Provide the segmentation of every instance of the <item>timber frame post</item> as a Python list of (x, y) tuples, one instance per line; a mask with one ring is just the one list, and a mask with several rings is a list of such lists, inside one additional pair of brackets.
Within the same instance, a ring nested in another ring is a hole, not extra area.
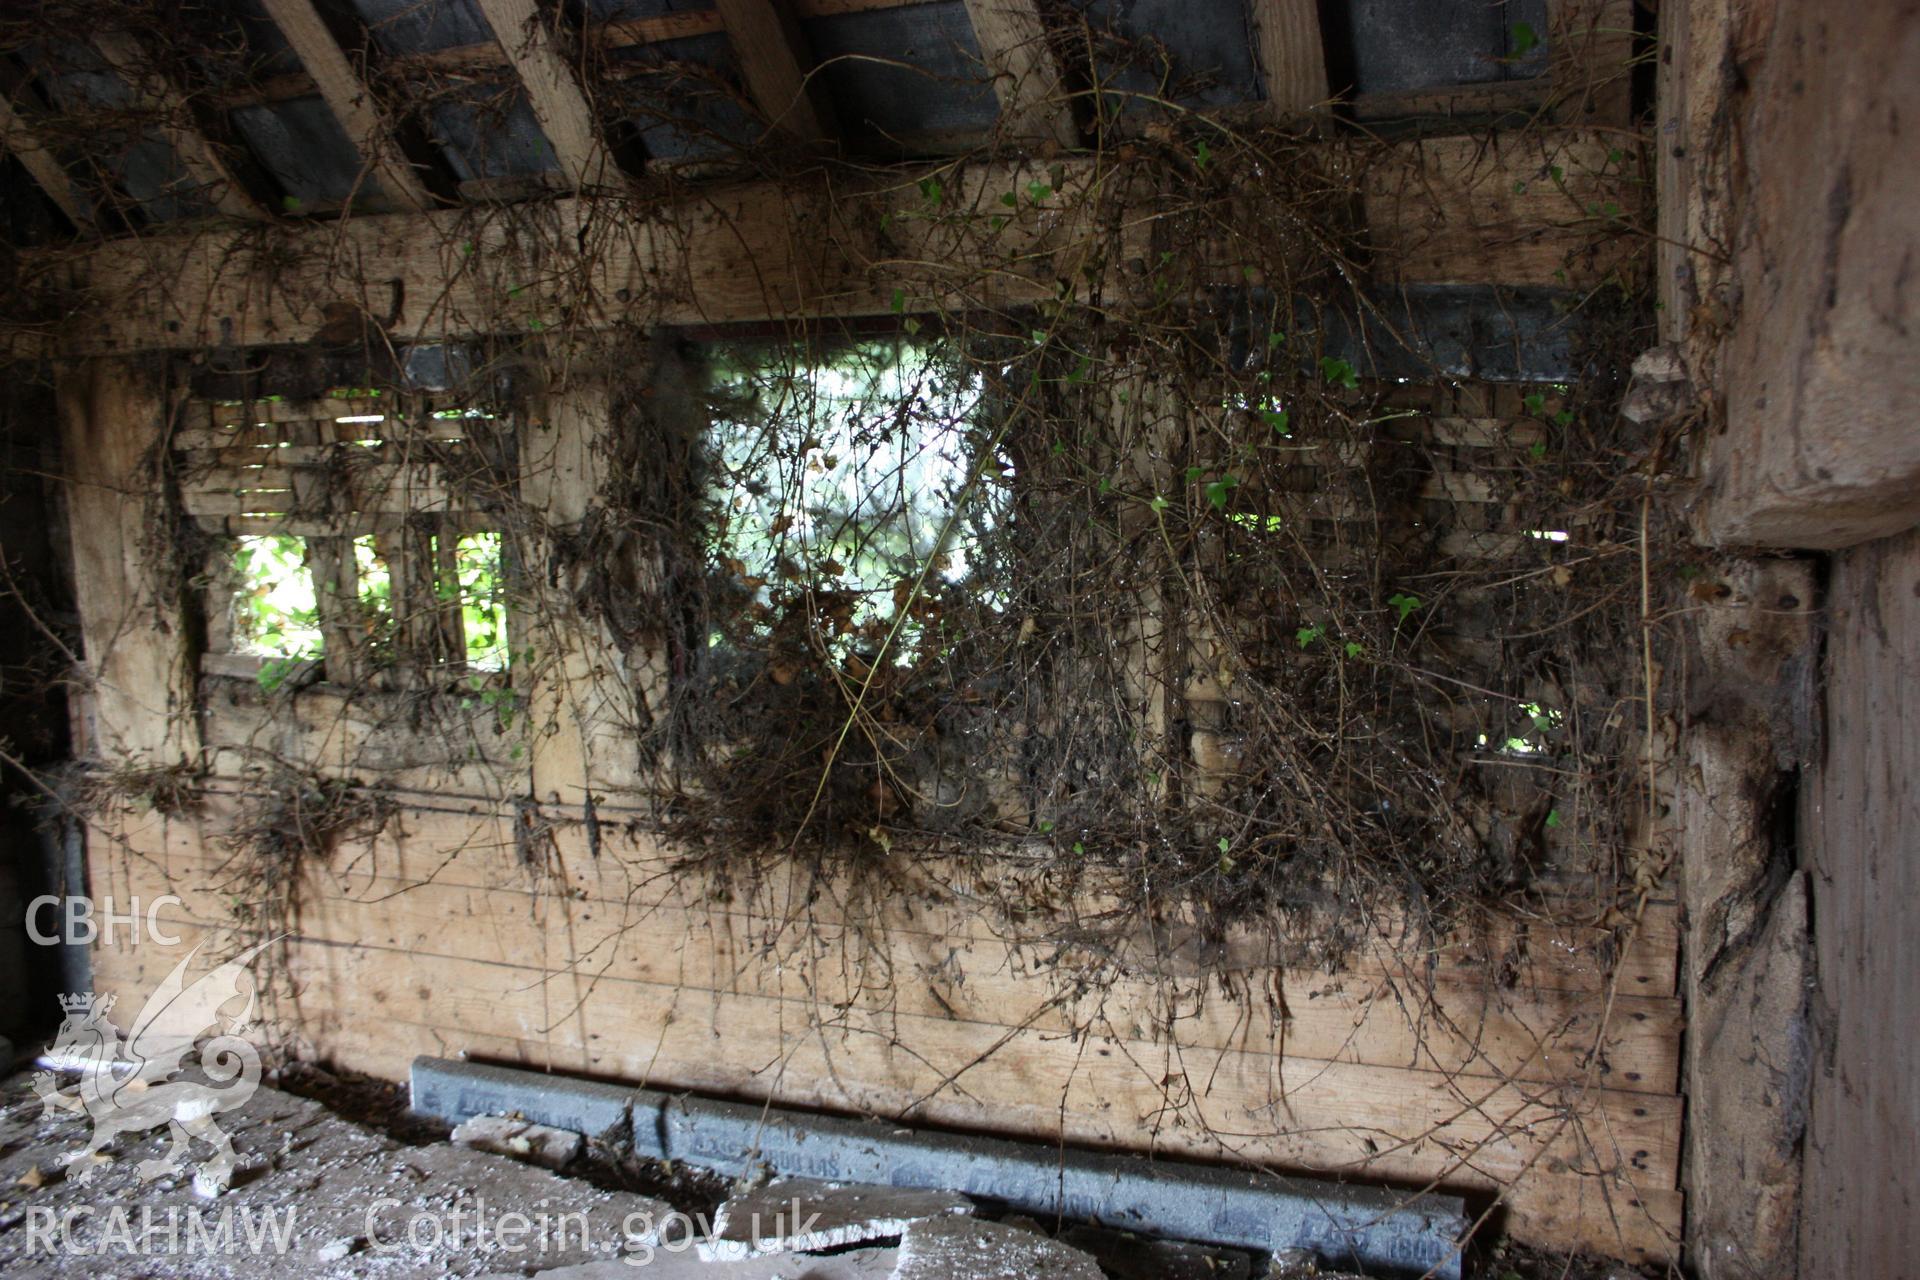
[(86, 753), (100, 759), (146, 768), (198, 765), (200, 755), (191, 636), (182, 596), (153, 534), (158, 504), (164, 501), (154, 460), (165, 446), (170, 414), (164, 371), (158, 358), (73, 361), (58, 368), (56, 390), (68, 494), (76, 592), (87, 668), (84, 710)]

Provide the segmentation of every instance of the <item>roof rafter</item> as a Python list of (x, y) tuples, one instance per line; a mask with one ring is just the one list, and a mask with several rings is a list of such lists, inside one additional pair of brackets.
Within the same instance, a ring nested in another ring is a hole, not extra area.
[(324, 100), (390, 198), (408, 210), (421, 211), (435, 207), (435, 201), (381, 115), (376, 99), (311, 0), (263, 0), (265, 9), (311, 76)]
[(272, 214), (255, 199), (195, 121), (190, 102), (162, 73), (138, 38), (123, 32), (96, 33), (92, 43), (110, 65), (125, 80), (141, 104), (161, 116), (161, 127), (182, 167), (220, 213), (236, 218), (265, 220)]
[(1251, 12), (1258, 34), (1257, 47), (1270, 113), (1286, 117), (1310, 109), (1327, 101), (1329, 93), (1324, 44), (1315, 0), (1251, 0)]
[(45, 193), (77, 229), (83, 232), (95, 229), (97, 225), (91, 204), (66, 172), (51, 149), (31, 124), (21, 117), (4, 95), (0, 95), (0, 145), (16, 157)]
[(830, 102), (806, 77), (814, 61), (793, 11), (780, 0), (716, 0), (716, 9), (735, 50), (749, 94), (771, 124), (782, 132), (808, 142), (831, 142), (839, 137)]
[(965, 0), (966, 8), (994, 84), (1000, 105), (1002, 129), (1014, 136), (1044, 138), (1069, 149), (1079, 146), (1081, 140), (1064, 86), (1060, 62), (1047, 41), (1046, 29), (1035, 0)]
[(533, 112), (556, 155), (561, 170), (573, 190), (585, 190), (605, 186), (619, 179), (619, 170), (611, 158), (577, 74), (562, 53), (533, 0), (478, 0), (478, 5), (521, 82)]

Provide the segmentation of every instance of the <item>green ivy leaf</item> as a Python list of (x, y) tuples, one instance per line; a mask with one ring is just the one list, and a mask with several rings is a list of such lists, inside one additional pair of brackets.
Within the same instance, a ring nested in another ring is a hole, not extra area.
[(1324, 380), (1328, 383), (1350, 389), (1357, 389), (1357, 372), (1352, 364), (1343, 358), (1329, 357), (1324, 356), (1319, 358), (1319, 366)]
[(1324, 629), (1318, 625), (1307, 625), (1299, 628), (1296, 633), (1296, 638), (1300, 649), (1305, 650), (1318, 640), (1324, 633)]
[(1206, 485), (1204, 491), (1206, 498), (1218, 510), (1225, 510), (1232, 490), (1239, 482), (1236, 477), (1229, 473)]
[(1397, 593), (1389, 598), (1388, 603), (1398, 611), (1397, 625), (1403, 624), (1411, 613), (1420, 608), (1423, 602), (1416, 596), (1404, 593)]
[(1518, 22), (1513, 25), (1512, 35), (1513, 51), (1512, 57), (1516, 59), (1523, 58), (1539, 45), (1539, 37), (1530, 23)]

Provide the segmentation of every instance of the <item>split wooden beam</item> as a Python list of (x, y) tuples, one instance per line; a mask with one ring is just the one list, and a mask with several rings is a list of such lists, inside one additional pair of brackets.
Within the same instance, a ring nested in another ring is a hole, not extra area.
[(995, 88), (1000, 107), (1000, 129), (1015, 138), (1037, 138), (1067, 148), (1077, 148), (1081, 142), (1059, 60), (1048, 41), (1047, 30), (1035, 0), (966, 0), (967, 11)]
[(716, 0), (716, 10), (734, 49), (748, 93), (774, 129), (808, 143), (831, 143), (840, 136), (829, 100), (819, 85), (807, 79), (814, 63), (806, 38), (791, 8), (781, 0)]
[(130, 87), (139, 103), (159, 116), (161, 129), (189, 180), (199, 188), (217, 211), (229, 217), (251, 220), (267, 220), (272, 214), (253, 197), (217, 147), (196, 122), (190, 101), (158, 66), (140, 41), (127, 33), (108, 31), (95, 35), (93, 45)]
[(416, 212), (435, 208), (435, 201), (380, 113), (377, 99), (311, 0), (262, 0), (267, 12), (309, 73), (317, 89), (390, 199), (400, 206)]
[(1269, 112), (1280, 118), (1292, 117), (1325, 103), (1330, 96), (1323, 39), (1315, 0), (1252, 0), (1251, 12), (1257, 35), (1257, 49)]
[(533, 0), (478, 0), (479, 7), (523, 86), (531, 108), (557, 158), (562, 173), (573, 191), (591, 191), (617, 182), (620, 172), (611, 158), (580, 79)]
[(92, 204), (67, 173), (51, 148), (28, 121), (19, 114), (4, 96), (0, 96), (0, 144), (17, 159), (43, 191), (77, 229), (83, 232), (95, 229), (96, 225)]
[[(1058, 298), (1062, 279), (1078, 290), (1111, 280), (1127, 254), (1144, 255), (1162, 210), (1188, 207), (1156, 184), (1154, 169), (1121, 174), (1072, 156), (1049, 164), (996, 164), (972, 170), (904, 168), (851, 189), (824, 176), (808, 182), (716, 185), (650, 211), (579, 197), (517, 207), (512, 218), (484, 208), (358, 218), (339, 224), (147, 237), (22, 254), (22, 286), (54, 296), (68, 315), (57, 342), (67, 354), (309, 341), (343, 304), (382, 318), (390, 339), (409, 342), (508, 333), (576, 334), (630, 325), (701, 326), (811, 316), (887, 315), (897, 310), (896, 293), (915, 309), (1017, 307)], [(1535, 285), (1579, 288), (1605, 279), (1636, 246), (1618, 234), (1618, 221), (1588, 212), (1612, 202), (1633, 216), (1637, 150), (1614, 135), (1531, 129), (1520, 133), (1408, 142), (1353, 152), (1331, 141), (1327, 164), (1356, 171), (1375, 278), (1384, 283)], [(1033, 182), (1054, 188), (1046, 217), (1021, 218), (986, 233), (1004, 194)], [(945, 180), (941, 218), (927, 218), (917, 181), (931, 173)], [(1241, 280), (1228, 244), (1215, 265)], [(1114, 217), (1138, 250), (1114, 244)]]

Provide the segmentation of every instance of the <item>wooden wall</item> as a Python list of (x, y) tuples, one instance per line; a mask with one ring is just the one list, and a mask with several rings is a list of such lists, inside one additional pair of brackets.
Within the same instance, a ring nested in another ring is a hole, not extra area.
[[(577, 811), (542, 809), (557, 824), (529, 849), (516, 817), (489, 804), (412, 796), (375, 838), (346, 842), (325, 864), (301, 869), (299, 925), (277, 1007), (303, 1051), (396, 1078), (416, 1053), (471, 1056), (649, 1084), (1079, 1143), (1470, 1192), (1482, 1208), (1503, 1194), (1504, 1222), (1523, 1238), (1648, 1260), (1672, 1257), (1680, 1225), (1679, 1005), (1674, 990), (1677, 913), (1656, 905), (1610, 980), (1610, 934), (1497, 921), (1432, 951), (1391, 935), (1366, 943), (1338, 973), (1289, 971), (1261, 961), (1270, 939), (1241, 937), (1223, 976), (1211, 978), (1165, 938), (1132, 937), (1117, 982), (1093, 989), (1047, 935), (1055, 921), (1008, 919), (982, 905), (1003, 883), (921, 909), (924, 869), (902, 868), (900, 882), (812, 877), (790, 864), (756, 884), (723, 883), (600, 809), (597, 856)], [(197, 817), (126, 813), (93, 833), (95, 894), (180, 896), (183, 946), (211, 935), (219, 952), (238, 945), (231, 908), (239, 885), (220, 840), (237, 810), (233, 794), (214, 794)], [(99, 986), (138, 995), (178, 960), (179, 950), (126, 946), (97, 955)]]
[[(1815, 1029), (1800, 1250), (1803, 1275), (1891, 1276), (1910, 1273), (1920, 1241), (1915, 1169), (1920, 1163), (1920, 1075), (1913, 1066), (1920, 1049), (1920, 941), (1915, 934), (1914, 905), (1920, 898), (1920, 724), (1914, 714), (1914, 690), (1920, 686), (1920, 533), (1853, 548), (1835, 557), (1830, 589), (1825, 756), (1809, 788), (1803, 822), (1811, 870), (1817, 979), (1813, 1013)], [(1783, 1082), (1783, 1095), (1793, 1098), (1792, 1082)]]
[[(1204, 958), (1175, 929), (1121, 934), (1103, 954), (1061, 948), (1052, 938), (1109, 906), (1083, 890), (1064, 908), (1007, 912), (1005, 902), (1061, 903), (1057, 886), (1021, 884), (1018, 863), (933, 867), (903, 858), (897, 867), (820, 879), (790, 861), (747, 883), (729, 882), (642, 833), (641, 814), (617, 807), (634, 788), (631, 735), (592, 692), (606, 646), (576, 627), (555, 650), (568, 656), (522, 693), (541, 731), (522, 756), (489, 749), (436, 754), (378, 715), (379, 696), (321, 685), (273, 709), (252, 682), (202, 677), (198, 716), (184, 717), (214, 774), (200, 807), (171, 817), (132, 805), (101, 816), (90, 837), (93, 894), (121, 900), (175, 894), (182, 948), (210, 938), (209, 956), (231, 954), (260, 922), (256, 856), (236, 857), (229, 838), (275, 783), (255, 766), (273, 755), (344, 776), (378, 778), (398, 807), (376, 834), (349, 834), (322, 860), (278, 868), (295, 895), (273, 1018), (294, 1050), (397, 1079), (417, 1053), (471, 1056), (641, 1083), (1116, 1148), (1462, 1192), (1522, 1239), (1654, 1262), (1676, 1257), (1682, 1217), (1678, 911), (1657, 901), (1632, 932), (1558, 928), (1516, 917), (1480, 921), (1436, 949), (1387, 922), (1333, 973), (1281, 968), (1277, 939), (1250, 930)], [(108, 755), (121, 752), (123, 718), (153, 738), (142, 759), (180, 759), (180, 740), (153, 735), (159, 701), (128, 692), (177, 682), (182, 600), (135, 588), (155, 567), (123, 549), (140, 508), (123, 504), (116, 519), (74, 529), (102, 579), (126, 583), (105, 622), (115, 643), (93, 699)], [(594, 489), (591, 438), (610, 421), (603, 394), (584, 384), (549, 406), (522, 489), (564, 524)], [(126, 942), (97, 954), (97, 984), (133, 1008), (182, 951)], [(122, 413), (127, 461), (160, 445), (165, 417), (152, 395)], [(98, 383), (124, 378), (112, 361), (76, 385), (71, 431), (91, 428)], [(1507, 443), (1502, 422), (1481, 418), (1488, 440)], [(586, 787), (599, 797), (591, 821), (578, 804)]]
[[(350, 692), (316, 687), (274, 723), (240, 681), (195, 680), (186, 605), (145, 551), (140, 462), (164, 450), (171, 403), (138, 365), (98, 356), (68, 375), (66, 437), (92, 459), (75, 486), (99, 497), (72, 531), (87, 590), (95, 756), (113, 763), (205, 762), (214, 773), (201, 806), (168, 817), (134, 804), (100, 814), (89, 842), (95, 896), (176, 896), (181, 946), (239, 947), (259, 890), (227, 842), (264, 785), (249, 765), (266, 755), (353, 775), (377, 747), (396, 809), (376, 834), (349, 835), (324, 859), (280, 869), (299, 895), (272, 1012), (293, 1049), (396, 1078), (417, 1053), (458, 1054), (643, 1083), (1109, 1147), (1463, 1192), (1522, 1239), (1648, 1261), (1676, 1259), (1682, 1219), (1678, 912), (1656, 900), (1635, 930), (1554, 928), (1519, 918), (1480, 921), (1436, 948), (1388, 924), (1333, 973), (1281, 968), (1274, 937), (1246, 933), (1206, 962), (1163, 931), (1124, 935), (1106, 965), (1084, 969), (1049, 939), (1067, 920), (988, 908), (1021, 897), (1017, 866), (925, 868), (819, 881), (789, 862), (750, 884), (726, 882), (652, 840), (611, 800), (583, 813), (581, 795), (618, 793), (632, 777), (594, 710), (605, 645), (581, 627), (555, 643), (557, 688), (516, 689), (545, 726), (524, 757), (414, 755)], [(283, 341), (312, 333), (328, 301), (363, 286), (330, 265), (341, 259), (434, 305), (394, 318), (395, 338), (520, 328), (572, 306), (557, 293), (532, 297), (445, 259), (453, 244), (506, 234), (469, 210), (423, 238), (422, 223), (357, 219), (338, 230), (358, 246), (267, 277), (214, 235), (39, 265), (70, 276), (91, 303), (67, 334), (73, 350), (95, 353), (152, 343)], [(1367, 172), (1364, 201), (1383, 279), (1578, 285), (1605, 278), (1624, 247), (1559, 184), (1625, 196), (1616, 138), (1549, 131), (1536, 137), (1409, 142)], [(588, 210), (562, 203), (540, 235), (604, 272), (592, 322), (658, 320), (735, 320), (803, 307), (842, 312), (888, 309), (893, 277), (866, 261), (792, 262), (806, 200), (758, 187), (726, 191), (694, 229), (692, 292), (642, 287), (682, 251), (614, 219), (637, 242), (595, 247), (576, 235)], [(522, 495), (565, 524), (593, 490), (593, 390), (549, 408)], [(121, 939), (97, 955), (97, 982), (131, 1009), (181, 952)], [(154, 271), (190, 280), (192, 315), (156, 314)], [(741, 265), (759, 253), (794, 270), (771, 292)], [(1070, 224), (1050, 232), (1062, 253), (1106, 234)], [(1476, 475), (1472, 494), (1433, 498), (1499, 506), (1493, 483)], [(1452, 443), (1477, 450), (1515, 445), (1500, 428)], [(1063, 915), (1097, 915), (1103, 904), (1082, 894)], [(737, 217), (769, 237), (734, 244)], [(938, 271), (913, 296), (942, 297)]]

